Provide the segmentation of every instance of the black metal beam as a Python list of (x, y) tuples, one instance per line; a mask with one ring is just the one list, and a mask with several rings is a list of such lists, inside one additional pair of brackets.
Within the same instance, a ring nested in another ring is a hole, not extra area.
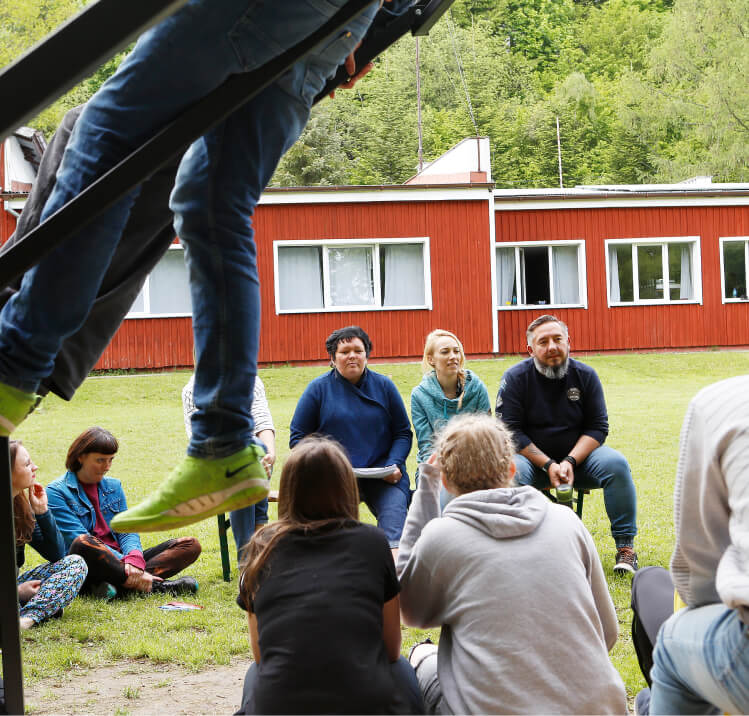
[(2, 666), (5, 697), (5, 712), (9, 714), (24, 714), (24, 704), (18, 599), (16, 575), (15, 536), (9, 448), (9, 440), (5, 437), (0, 437), (0, 545), (6, 545), (0, 549), (0, 629), (0, 645), (2, 649)]
[(4, 69), (0, 75), (0, 96), (6, 99), (0, 103), (0, 140), (3, 139), (126, 46), (147, 28), (163, 19), (185, 4), (187, 0), (98, 0), (65, 23), (58, 29)]
[(29, 233), (3, 255), (0, 265), (0, 287), (7, 286), (33, 266), (66, 238), (83, 227), (177, 154), (185, 150), (192, 142), (263, 90), (309, 52), (335, 34), (341, 31), (373, 1), (371, 0), (351, 0), (327, 22), (307, 38), (255, 71), (232, 76), (222, 85), (184, 112), (180, 116)]

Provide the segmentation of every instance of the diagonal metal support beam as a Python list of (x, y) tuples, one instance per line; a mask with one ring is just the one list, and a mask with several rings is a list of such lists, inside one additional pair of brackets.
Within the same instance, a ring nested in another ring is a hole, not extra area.
[(0, 75), (0, 96), (9, 100), (0, 102), (0, 140), (3, 139), (126, 46), (145, 30), (171, 14), (185, 4), (187, 0), (98, 0), (65, 23), (58, 29), (4, 69)]

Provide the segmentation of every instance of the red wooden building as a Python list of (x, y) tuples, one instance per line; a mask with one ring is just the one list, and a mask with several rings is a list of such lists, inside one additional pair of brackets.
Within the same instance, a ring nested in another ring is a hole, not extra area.
[[(458, 333), (469, 356), (525, 352), (525, 327), (537, 315), (553, 311), (569, 324), (575, 351), (692, 348), (749, 345), (749, 300), (746, 293), (749, 262), (749, 185), (690, 184), (614, 187), (583, 187), (561, 190), (493, 190), (487, 155), (478, 152), (474, 163), (462, 173), (449, 166), (440, 175), (438, 162), (406, 185), (378, 187), (342, 187), (268, 190), (254, 215), (263, 306), (260, 363), (325, 361), (324, 339), (333, 329), (356, 322), (373, 337), (375, 359), (420, 359), (425, 335), (438, 326)], [(181, 247), (176, 243), (153, 273), (97, 367), (149, 369), (192, 365), (190, 304)], [(11, 212), (19, 207), (15, 195), (0, 218), (0, 239), (5, 242), (14, 224)], [(5, 197), (10, 196), (6, 162), (0, 161)]]

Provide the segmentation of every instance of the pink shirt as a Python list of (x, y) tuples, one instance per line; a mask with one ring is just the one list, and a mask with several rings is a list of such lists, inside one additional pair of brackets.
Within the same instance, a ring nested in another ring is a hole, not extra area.
[[(105, 520), (100, 508), (98, 489), (98, 484), (88, 484), (79, 482), (95, 510), (96, 519), (92, 534), (108, 546), (119, 552), (121, 548), (116, 539), (111, 529)], [(145, 560), (143, 554), (140, 550), (133, 550), (123, 557), (121, 561), (143, 570), (145, 569)]]

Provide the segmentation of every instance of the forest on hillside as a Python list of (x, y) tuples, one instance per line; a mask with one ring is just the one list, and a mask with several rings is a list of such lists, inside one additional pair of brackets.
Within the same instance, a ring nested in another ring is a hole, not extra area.
[[(457, 0), (428, 36), (419, 40), (419, 58), (424, 161), (433, 160), (466, 136), (485, 135), (491, 139), (493, 179), (500, 188), (560, 186), (557, 157), (557, 125), (559, 121), (564, 186), (678, 181), (697, 175), (711, 175), (716, 182), (749, 182), (749, 0)], [(354, 87), (316, 106), (306, 130), (281, 163), (272, 181), (275, 186), (402, 183), (418, 170), (418, 148), (415, 38), (407, 36), (377, 59), (374, 70)], [(82, 7), (87, 0), (0, 0), (0, 66), (4, 66)], [(86, 100), (116, 67), (120, 54), (30, 123), (50, 136), (67, 108)]]

